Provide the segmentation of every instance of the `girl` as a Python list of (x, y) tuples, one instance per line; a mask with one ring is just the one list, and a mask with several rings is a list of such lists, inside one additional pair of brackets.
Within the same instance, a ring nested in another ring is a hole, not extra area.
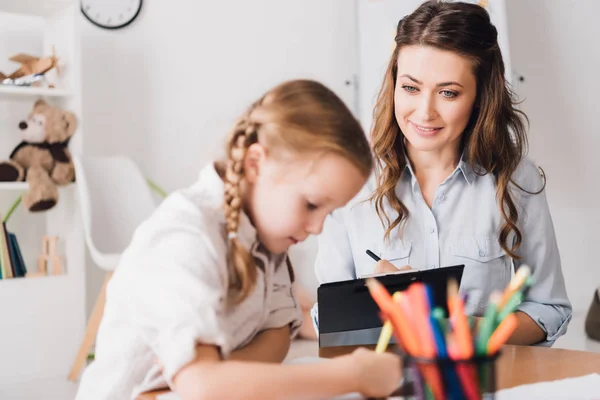
[[(408, 265), (413, 268), (426, 269), (465, 264), (460, 290), (468, 294), (467, 311), (474, 316), (482, 315), (492, 291), (505, 289), (513, 270), (525, 263), (532, 268), (535, 283), (517, 312), (519, 326), (509, 341), (516, 344), (551, 344), (564, 333), (571, 317), (571, 306), (567, 297), (555, 235), (544, 191), (545, 178), (530, 160), (525, 158), (527, 144), (523, 114), (515, 108), (514, 98), (504, 77), (505, 73), (496, 30), (484, 8), (473, 4), (454, 2), (427, 1), (398, 23), (396, 45), (389, 63), (375, 109), (371, 139), (378, 166), (375, 180), (345, 208), (332, 213), (319, 240), (316, 270), (320, 283), (349, 279), (375, 272), (392, 272)], [(365, 252), (367, 248), (385, 259), (376, 265)]]
[(227, 142), (228, 160), (205, 167), (197, 183), (170, 196), (148, 220), (138, 228), (107, 289), (107, 303), (97, 339), (96, 358), (83, 374), (77, 400), (114, 400), (135, 398), (141, 392), (169, 386), (184, 400), (215, 399), (321, 398), (354, 391), (370, 396), (386, 396), (399, 385), (401, 360), (393, 354), (380, 355), (363, 349), (351, 355), (312, 365), (274, 365), (284, 359), (292, 337), (300, 326), (301, 315), (298, 303), (292, 292), (293, 272), (286, 253), (290, 246), (320, 232), (326, 216), (355, 196), (371, 172), (372, 158), (366, 138), (355, 118), (334, 93), (315, 81), (291, 81), (276, 87), (255, 103), (237, 123)]

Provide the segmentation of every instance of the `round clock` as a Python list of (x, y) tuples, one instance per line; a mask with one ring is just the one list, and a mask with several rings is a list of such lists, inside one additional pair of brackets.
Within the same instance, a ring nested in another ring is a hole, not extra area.
[(122, 28), (130, 24), (138, 15), (142, 6), (142, 0), (81, 0), (81, 10), (84, 16), (92, 23), (102, 28), (109, 29), (117, 29)]

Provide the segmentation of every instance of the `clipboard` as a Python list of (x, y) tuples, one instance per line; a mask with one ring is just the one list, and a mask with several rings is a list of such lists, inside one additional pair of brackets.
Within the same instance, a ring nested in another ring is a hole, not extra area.
[[(359, 279), (327, 283), (320, 285), (317, 291), (318, 315), (319, 347), (325, 347), (341, 345), (375, 344), (383, 322), (379, 319), (379, 308), (371, 296), (365, 283), (366, 279)], [(453, 278), (460, 284), (465, 265), (456, 265), (441, 268), (394, 274), (390, 274), (377, 277), (378, 281), (384, 285), (390, 293), (407, 289), (409, 285), (415, 282), (422, 282), (431, 287), (434, 306), (442, 307), (448, 314), (447, 303), (447, 283), (449, 279)], [(355, 337), (355, 339), (332, 339), (343, 337)], [(358, 334), (352, 336), (352, 331)]]

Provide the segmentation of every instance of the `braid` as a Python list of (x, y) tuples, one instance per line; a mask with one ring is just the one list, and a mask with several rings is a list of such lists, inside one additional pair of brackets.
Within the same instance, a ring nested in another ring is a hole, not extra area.
[(227, 231), (229, 243), (229, 259), (233, 266), (233, 275), (229, 285), (231, 290), (235, 295), (233, 301), (238, 303), (245, 299), (253, 288), (256, 281), (256, 269), (253, 258), (249, 252), (239, 241), (237, 234), (242, 204), (242, 193), (241, 186), (244, 176), (243, 164), (248, 147), (257, 141), (257, 126), (250, 122), (247, 116), (238, 122), (228, 141), (227, 146), (228, 159), (227, 159), (224, 179), (225, 183), (225, 197), (224, 205)]

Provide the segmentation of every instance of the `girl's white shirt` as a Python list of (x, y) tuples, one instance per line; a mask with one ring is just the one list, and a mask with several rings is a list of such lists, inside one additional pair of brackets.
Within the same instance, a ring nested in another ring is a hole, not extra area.
[(241, 304), (233, 305), (227, 298), (229, 267), (227, 252), (228, 241), (223, 208), (224, 184), (212, 164), (201, 171), (199, 180), (192, 186), (174, 193), (164, 200), (151, 217), (136, 230), (130, 245), (124, 253), (107, 288), (106, 306), (97, 337), (95, 359), (84, 371), (76, 400), (115, 400), (135, 398), (139, 393), (171, 385), (175, 373), (195, 359), (195, 348), (199, 343), (217, 346), (225, 360), (233, 350), (246, 346), (260, 331), (290, 325), (292, 337), (297, 333), (302, 321), (301, 310), (293, 292), (290, 274), (286, 264), (287, 254), (273, 255), (266, 251), (257, 240), (257, 232), (246, 215), (241, 213), (238, 234), (238, 238), (251, 252), (258, 266), (256, 287)]

